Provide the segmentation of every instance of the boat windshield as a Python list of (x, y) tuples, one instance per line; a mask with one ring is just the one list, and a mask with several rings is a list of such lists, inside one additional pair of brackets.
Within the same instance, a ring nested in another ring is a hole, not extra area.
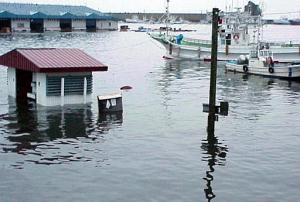
[(256, 51), (250, 51), (250, 58), (257, 58), (258, 56), (258, 52)]
[(266, 50), (261, 50), (259, 53), (260, 56), (263, 57), (272, 57), (273, 56), (272, 51)]

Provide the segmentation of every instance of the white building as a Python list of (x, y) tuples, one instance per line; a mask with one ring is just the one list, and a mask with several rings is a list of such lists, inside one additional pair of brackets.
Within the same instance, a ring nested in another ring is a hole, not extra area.
[(9, 3), (0, 3), (0, 32), (33, 32), (56, 31), (81, 31), (114, 30), (118, 30), (118, 24), (117, 19), (103, 13), (84, 6), (76, 6), (54, 5), (31, 4)]
[(83, 104), (91, 102), (92, 98), (92, 71), (107, 71), (107, 67), (100, 62), (78, 49), (51, 49), (44, 48), (40, 49), (15, 49), (1, 56), (0, 57), (0, 64), (8, 67), (7, 71), (8, 81), (8, 95), (18, 99), (32, 99), (36, 101), (36, 103), (45, 106), (50, 106), (70, 104)]

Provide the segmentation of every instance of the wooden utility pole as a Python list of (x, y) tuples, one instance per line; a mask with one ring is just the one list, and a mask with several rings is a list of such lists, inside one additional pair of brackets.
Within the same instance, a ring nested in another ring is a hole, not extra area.
[(217, 61), (218, 41), (218, 31), (219, 13), (219, 9), (217, 8), (213, 8), (212, 29), (212, 37), (211, 58), (211, 65), (210, 84), (210, 88), (209, 105), (208, 126), (207, 131), (208, 129), (208, 134), (210, 137), (210, 134), (214, 134), (215, 125), (216, 109), (216, 90), (217, 70)]

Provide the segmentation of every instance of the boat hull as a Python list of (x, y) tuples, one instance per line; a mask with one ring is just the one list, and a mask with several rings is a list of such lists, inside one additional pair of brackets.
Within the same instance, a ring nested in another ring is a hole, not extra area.
[(276, 64), (273, 68), (273, 71), (268, 68), (270, 67), (257, 67), (244, 65), (240, 64), (236, 64), (232, 62), (228, 62), (225, 66), (226, 71), (231, 71), (231, 72), (247, 74), (258, 75), (266, 77), (270, 77), (286, 79), (291, 80), (296, 80), (300, 79), (300, 64), (298, 65), (286, 65), (276, 66)]
[[(177, 44), (169, 39), (165, 36), (161, 37), (162, 36), (149, 35), (154, 39), (158, 41), (165, 47), (166, 51), (166, 56), (169, 58), (193, 59), (198, 60), (211, 60), (211, 49), (210, 44), (192, 45)], [(296, 46), (288, 46), (284, 47), (276, 45), (278, 46), (270, 46), (270, 51), (272, 51), (275, 59), (276, 57), (276, 62), (282, 62), (280, 63), (289, 62), (300, 62), (300, 47)], [(254, 47), (250, 46), (231, 46), (219, 45), (218, 50), (218, 61), (226, 61), (235, 60), (241, 55), (248, 55), (250, 51)]]

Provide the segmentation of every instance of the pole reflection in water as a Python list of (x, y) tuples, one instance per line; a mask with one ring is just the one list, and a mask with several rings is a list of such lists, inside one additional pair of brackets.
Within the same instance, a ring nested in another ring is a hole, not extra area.
[[(214, 179), (214, 178), (213, 174), (215, 170), (214, 166), (225, 166), (226, 154), (227, 156), (228, 149), (226, 145), (222, 145), (218, 140), (218, 139), (215, 135), (214, 127), (215, 123), (214, 120), (208, 117), (207, 138), (207, 139), (202, 141), (202, 145), (201, 147), (204, 152), (206, 156), (201, 160), (209, 162), (208, 163), (208, 169), (206, 172), (206, 176), (203, 178), (206, 182), (206, 187), (204, 190), (205, 196), (208, 201), (210, 201), (216, 197), (216, 195), (213, 190), (212, 183)], [(213, 115), (214, 117), (214, 114), (210, 114)]]
[(122, 114), (113, 114), (98, 116), (98, 113), (93, 114), (90, 106), (76, 106), (54, 107), (41, 107), (29, 102), (17, 103), (12, 102), (9, 106), (9, 113), (0, 115), (0, 119), (4, 120), (1, 125), (2, 130), (5, 131), (5, 135), (0, 145), (0, 153), (13, 153), (22, 154), (18, 159), (17, 166), (15, 162), (13, 166), (20, 169), (27, 162), (49, 165), (54, 164), (60, 164), (77, 161), (85, 162), (90, 161), (94, 158), (101, 157), (102, 150), (94, 143), (103, 143), (105, 140), (105, 134), (111, 129), (116, 128), (122, 125), (123, 119)]

